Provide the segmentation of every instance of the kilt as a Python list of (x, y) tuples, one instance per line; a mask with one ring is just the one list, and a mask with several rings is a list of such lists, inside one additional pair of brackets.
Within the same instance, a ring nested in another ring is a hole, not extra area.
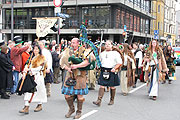
[(50, 69), (50, 73), (46, 73), (46, 77), (44, 79), (46, 84), (47, 83), (52, 83), (53, 81), (53, 74), (51, 70)]
[(109, 79), (105, 79), (103, 78), (103, 74), (104, 70), (110, 71), (112, 68), (101, 68), (101, 71), (100, 76), (98, 80), (98, 85), (105, 86), (114, 87), (115, 86), (119, 86), (120, 84), (120, 80), (118, 76), (119, 75), (112, 72), (110, 72), (110, 76)]
[(85, 89), (74, 89), (74, 86), (67, 87), (63, 86), (62, 88), (62, 92), (61, 90), (62, 94), (67, 95), (87, 95), (89, 91), (88, 92), (88, 87), (87, 84)]

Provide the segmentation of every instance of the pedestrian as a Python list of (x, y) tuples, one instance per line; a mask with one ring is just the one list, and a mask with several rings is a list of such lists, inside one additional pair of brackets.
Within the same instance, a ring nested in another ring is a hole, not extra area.
[(37, 85), (36, 87), (36, 91), (32, 91), (35, 93), (27, 92), (26, 92), (24, 97), (25, 105), (23, 109), (19, 111), (20, 113), (29, 114), (29, 107), (32, 97), (32, 102), (34, 102), (38, 103), (37, 107), (35, 108), (34, 112), (38, 112), (42, 110), (42, 104), (47, 102), (47, 97), (46, 90), (44, 82), (44, 78), (46, 74), (46, 68), (47, 66), (45, 58), (42, 54), (42, 53), (41, 49), (39, 45), (35, 45), (33, 48), (33, 52), (34, 56), (30, 62), (31, 62), (30, 66), (28, 69), (28, 65), (26, 65), (23, 72), (23, 77), (27, 73), (34, 76), (34, 80)]
[(0, 88), (1, 98), (4, 99), (9, 99), (10, 97), (10, 96), (6, 94), (6, 89), (9, 88), (13, 87), (13, 75), (12, 70), (14, 69), (13, 64), (11, 60), (8, 56), (8, 53), (9, 49), (6, 45), (2, 45), (1, 47), (0, 45), (1, 50), (0, 57), (0, 77), (1, 75), (0, 82)]
[(133, 43), (133, 49), (134, 53), (133, 51), (134, 55), (134, 56), (136, 60), (136, 64), (135, 77), (135, 82), (133, 88), (136, 88), (136, 84), (138, 79), (140, 79), (141, 71), (142, 62), (143, 56), (141, 49), (139, 47), (137, 42)]
[(101, 70), (100, 77), (98, 81), (98, 85), (100, 85), (98, 96), (98, 97), (97, 101), (95, 101), (92, 103), (100, 107), (102, 99), (104, 95), (105, 88), (106, 86), (110, 87), (110, 96), (111, 94), (110, 103), (109, 101), (108, 105), (113, 105), (114, 103), (114, 101), (116, 90), (115, 86), (119, 86), (120, 84), (120, 80), (118, 75), (117, 72), (119, 68), (122, 64), (122, 57), (117, 51), (113, 51), (113, 45), (112, 41), (108, 40), (105, 44), (105, 51), (104, 51), (100, 54), (101, 66)]
[(130, 92), (130, 87), (134, 85), (135, 81), (135, 71), (136, 67), (135, 64), (135, 60), (134, 56), (132, 52), (129, 48), (129, 45), (126, 43), (124, 43), (123, 46), (123, 50), (124, 60), (123, 65), (121, 69), (121, 84), (120, 82), (122, 94), (125, 96), (128, 95), (129, 90)]
[[(166, 76), (171, 77), (172, 77), (174, 72), (175, 72), (175, 67), (176, 65), (174, 63), (175, 56), (173, 55), (175, 54), (174, 51), (173, 51), (171, 46), (169, 44), (165, 49), (164, 54), (167, 66), (168, 70), (169, 68), (168, 75)], [(169, 80), (168, 78), (168, 82), (170, 85), (172, 80), (170, 78)], [(164, 83), (166, 83), (165, 79), (163, 82)]]
[[(166, 63), (163, 53), (162, 49), (160, 48), (158, 43), (157, 40), (153, 40), (149, 43), (149, 47), (147, 51), (145, 56), (144, 61), (146, 64), (146, 70), (148, 70), (148, 72), (145, 72), (145, 81), (149, 81), (150, 79), (150, 88), (148, 92), (149, 92), (149, 95), (150, 99), (156, 100), (158, 95), (158, 89), (159, 83), (162, 77), (162, 71), (167, 72), (168, 74), (168, 69)], [(148, 77), (149, 75), (150, 73), (150, 77)]]
[[(66, 101), (69, 107), (69, 112), (64, 116), (67, 118), (69, 118), (75, 111), (74, 103), (73, 102), (74, 96), (78, 95), (77, 96), (77, 109), (76, 114), (73, 119), (77, 119), (81, 117), (83, 103), (85, 100), (83, 97), (83, 95), (87, 95), (88, 93), (87, 80), (86, 73), (87, 71), (82, 69), (80, 70), (78, 69), (88, 66), (90, 62), (94, 61), (95, 59), (94, 55), (91, 53), (86, 59), (86, 54), (87, 56), (89, 52), (87, 52), (85, 48), (83, 46), (79, 46), (79, 40), (78, 38), (74, 38), (71, 40), (71, 44), (72, 50), (68, 49), (70, 48), (65, 49), (64, 54), (66, 54), (67, 55), (63, 55), (61, 59), (61, 68), (67, 70), (65, 81), (64, 81), (62, 89), (62, 94), (64, 94), (65, 98)], [(82, 57), (82, 62), (78, 64), (73, 64), (73, 62), (71, 60), (73, 59), (78, 60), (81, 59)], [(74, 79), (76, 80), (76, 84), (73, 84), (73, 83), (70, 85), (72, 79)], [(69, 58), (70, 59), (69, 63), (71, 61), (71, 65), (69, 65), (68, 60)]]
[(58, 45), (55, 46), (55, 51), (53, 52), (52, 53), (53, 64), (52, 65), (53, 69), (54, 81), (55, 84), (59, 84), (58, 77), (59, 79), (60, 67), (60, 63), (59, 65), (60, 57), (60, 50)]
[(15, 45), (11, 50), (11, 54), (10, 56), (13, 63), (15, 67), (15, 70), (13, 72), (14, 81), (14, 85), (11, 89), (11, 94), (14, 94), (16, 90), (18, 84), (19, 78), (19, 74), (22, 70), (22, 53), (26, 51), (29, 47), (30, 45), (28, 44), (27, 46), (23, 47), (22, 46), (22, 42), (23, 44), (22, 38), (20, 36), (16, 36), (14, 37)]

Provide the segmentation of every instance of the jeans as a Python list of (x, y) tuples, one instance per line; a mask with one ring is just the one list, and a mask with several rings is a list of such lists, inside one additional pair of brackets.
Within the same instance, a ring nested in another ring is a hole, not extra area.
[(13, 80), (14, 84), (12, 88), (11, 87), (11, 92), (12, 94), (15, 93), (18, 85), (19, 77), (19, 72), (17, 71), (13, 71)]

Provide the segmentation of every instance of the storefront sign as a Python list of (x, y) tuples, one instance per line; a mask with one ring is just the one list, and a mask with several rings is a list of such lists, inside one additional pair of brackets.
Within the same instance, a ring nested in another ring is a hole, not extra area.
[[(104, 34), (105, 30), (99, 29), (101, 30), (87, 30), (87, 34), (101, 34), (103, 32)], [(78, 30), (78, 33), (81, 33), (81, 30)]]

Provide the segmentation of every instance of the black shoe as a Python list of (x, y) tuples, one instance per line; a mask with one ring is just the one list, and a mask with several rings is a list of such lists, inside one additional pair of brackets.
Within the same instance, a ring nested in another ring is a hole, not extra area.
[(136, 85), (134, 85), (133, 88), (136, 88)]
[(95, 88), (87, 88), (90, 90), (95, 90)]
[(10, 99), (10, 96), (8, 96), (5, 94), (6, 95), (1, 95), (1, 98), (4, 99)]

